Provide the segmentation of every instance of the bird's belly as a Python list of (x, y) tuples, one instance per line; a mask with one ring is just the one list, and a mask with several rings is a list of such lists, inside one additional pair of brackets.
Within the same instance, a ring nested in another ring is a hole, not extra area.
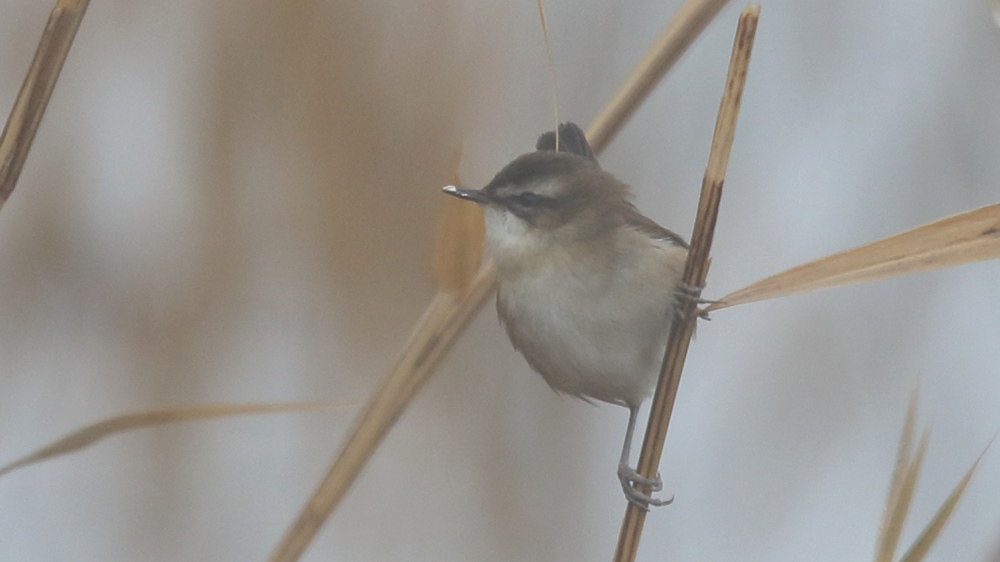
[[(501, 284), (498, 293), (498, 310), (513, 344), (554, 389), (574, 396), (627, 405), (637, 405), (650, 395), (655, 384), (673, 311), (673, 297), (670, 285), (637, 287), (626, 284), (598, 284), (567, 275), (565, 279), (518, 280)], [(659, 302), (662, 306), (642, 305)], [(649, 294), (635, 295), (636, 290)]]

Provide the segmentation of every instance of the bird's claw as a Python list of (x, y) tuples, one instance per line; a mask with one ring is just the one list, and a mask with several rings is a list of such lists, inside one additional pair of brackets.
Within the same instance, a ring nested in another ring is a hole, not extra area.
[[(642, 476), (633, 468), (626, 466), (620, 466), (618, 472), (619, 479), (626, 498), (629, 502), (648, 512), (650, 507), (658, 507), (668, 505), (674, 501), (673, 495), (667, 499), (653, 498), (651, 494), (662, 490), (663, 486), (659, 474), (654, 478)], [(649, 487), (650, 493), (645, 493), (637, 489), (636, 485)]]

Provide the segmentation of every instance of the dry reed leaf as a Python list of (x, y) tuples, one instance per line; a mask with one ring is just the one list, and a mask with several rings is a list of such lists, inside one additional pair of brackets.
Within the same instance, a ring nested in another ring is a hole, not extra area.
[(900, 439), (895, 468), (889, 494), (880, 527), (879, 541), (876, 547), (876, 562), (892, 562), (912, 500), (925, 454), (929, 436), (929, 430), (925, 430), (915, 453), (911, 457), (912, 441), (915, 430), (916, 404), (916, 393), (914, 393), (909, 406), (903, 432)]
[(181, 407), (120, 415), (91, 424), (0, 468), (0, 477), (18, 469), (82, 449), (114, 434), (139, 429), (171, 423), (195, 420), (258, 414), (290, 412), (323, 409), (337, 407), (331, 404), (316, 402), (299, 402), (295, 403), (231, 404), (213, 404)]
[[(928, 441), (929, 431), (924, 432), (915, 454), (911, 454), (915, 430), (916, 406), (918, 391), (914, 390), (910, 400), (898, 449), (896, 463), (876, 546), (875, 562), (893, 562), (902, 528), (909, 510)], [(981, 460), (992, 444), (992, 439), (956, 486), (914, 543), (899, 562), (920, 562), (926, 555), (949, 519), (967, 487)]]
[(686, 0), (675, 12), (654, 43), (588, 129), (586, 135), (592, 150), (595, 154), (601, 153), (656, 85), (669, 68), (675, 63), (702, 31), (714, 18), (728, 0)]
[(50, 15), (31, 64), (25, 76), (0, 138), (0, 209), (7, 200), (15, 187), (57, 80), (90, 0), (58, 0)]
[(891, 542), (893, 554), (894, 553), (904, 524), (910, 508), (925, 456), (927, 445), (929, 441), (930, 430), (926, 429), (923, 433), (915, 453), (911, 458), (902, 479), (898, 493), (898, 498), (889, 517), (889, 528), (887, 536)]
[(902, 562), (921, 562), (928, 552), (952, 514), (984, 456), (992, 444), (992, 439), (950, 494), (918, 538), (899, 561)]
[(554, 125), (555, 140), (554, 148), (557, 153), (560, 149), (560, 134), (559, 127), (560, 123), (559, 112), (559, 104), (558, 83), (549, 33), (542, 0), (536, 0), (544, 42), (546, 50), (547, 60), (552, 88), (551, 95), (552, 93)]
[(881, 240), (807, 263), (759, 281), (726, 296), (706, 308), (707, 312), (746, 303), (781, 297), (800, 292), (851, 284), (875, 281), (895, 276), (986, 260), (1000, 258), (1000, 204), (994, 204), (949, 217)]
[(269, 558), (270, 562), (289, 562), (297, 560), (335, 507), (350, 488), (378, 446), (423, 385), (428, 380), (459, 334), (479, 310), (495, 287), (496, 273), (492, 261), (484, 264), (464, 295), (460, 299), (443, 290), (438, 292), (417, 324), (397, 363), (367, 403), (327, 473)]
[[(485, 232), (483, 212), (478, 205), (473, 205), (453, 197), (442, 197), (442, 208), (437, 228), (432, 263), (434, 280), (438, 288), (456, 296), (463, 295), (476, 275), (482, 260)], [(453, 165), (451, 183), (457, 186), (461, 185), (458, 172), (462, 155), (461, 149), (456, 151)]]
[[(482, 212), (478, 207), (454, 198), (445, 198), (433, 253), (434, 280), (438, 290), (412, 332), (398, 361), (367, 402), (332, 465), (269, 558), (270, 562), (288, 562), (297, 560), (335, 507), (353, 484), (369, 459), (411, 401), (430, 377), (459, 334), (479, 310), (495, 287), (496, 271), (492, 262), (488, 261), (481, 266), (485, 228)], [(453, 183), (459, 186), (458, 170), (461, 154), (460, 149), (456, 154), (452, 172)]]
[(894, 519), (899, 501), (905, 477), (908, 471), (913, 448), (913, 441), (915, 433), (919, 387), (912, 392), (908, 406), (901, 435), (898, 443), (896, 460), (887, 498), (880, 525), (878, 538), (876, 544), (876, 562), (884, 562), (892, 560), (902, 528), (902, 521)]

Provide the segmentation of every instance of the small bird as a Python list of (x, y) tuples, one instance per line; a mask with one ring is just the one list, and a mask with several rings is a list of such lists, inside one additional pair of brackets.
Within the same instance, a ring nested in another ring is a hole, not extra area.
[(507, 165), (481, 190), (445, 186), (445, 193), (481, 204), (485, 214), (487, 251), (497, 265), (497, 311), (513, 345), (554, 390), (591, 402), (595, 400), (628, 407), (629, 418), (617, 474), (627, 499), (643, 508), (671, 503), (636, 490), (635, 484), (649, 485), (654, 492), (663, 488), (659, 478), (642, 478), (628, 462), (639, 407), (654, 391), (670, 326), (674, 318), (688, 246), (684, 239), (639, 213), (630, 201), (629, 187), (600, 168), (580, 128), (571, 122), (559, 126), (559, 151), (554, 130), (540, 136), (535, 151), (518, 157)]

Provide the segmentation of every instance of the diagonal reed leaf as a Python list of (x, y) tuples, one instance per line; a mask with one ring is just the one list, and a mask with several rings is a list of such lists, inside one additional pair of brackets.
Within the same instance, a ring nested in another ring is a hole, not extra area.
[(57, 80), (90, 0), (57, 0), (56, 6), (52, 10), (31, 64), (0, 136), (0, 209), (7, 200), (15, 187)]
[[(898, 449), (896, 463), (876, 544), (875, 562), (893, 562), (903, 526), (911, 504), (919, 473), (927, 447), (929, 431), (924, 432), (915, 454), (912, 453), (917, 407), (918, 389), (911, 396)], [(992, 444), (992, 439), (956, 486), (914, 543), (899, 562), (921, 562), (929, 551), (953, 512), (985, 454)]]
[(917, 447), (916, 453), (910, 458), (906, 459), (905, 468), (897, 488), (890, 490), (890, 498), (895, 500), (891, 506), (887, 504), (885, 515), (886, 521), (882, 536), (884, 542), (878, 546), (878, 557), (875, 562), (891, 562), (898, 544), (904, 524), (910, 508), (929, 439), (929, 430), (925, 430)]
[(896, 520), (895, 517), (905, 479), (911, 460), (915, 433), (919, 387), (912, 392), (908, 406), (901, 435), (899, 441), (894, 469), (876, 543), (875, 562), (891, 562), (893, 558), (902, 527), (902, 520)]
[(1000, 258), (1000, 204), (994, 204), (949, 217), (881, 240), (807, 263), (766, 278), (725, 296), (706, 308), (707, 312), (746, 303), (777, 298), (801, 292), (844, 285), (875, 281), (895, 276), (986, 260)]
[(331, 404), (318, 402), (295, 402), (290, 403), (232, 404), (213, 404), (179, 407), (167, 409), (125, 414), (105, 419), (82, 428), (0, 468), (0, 477), (13, 471), (63, 455), (80, 450), (114, 434), (171, 423), (233, 416), (291, 412), (334, 408), (338, 407)]
[(899, 561), (902, 562), (921, 562), (929, 551), (952, 514), (984, 456), (992, 444), (992, 439), (950, 494), (918, 538)]

